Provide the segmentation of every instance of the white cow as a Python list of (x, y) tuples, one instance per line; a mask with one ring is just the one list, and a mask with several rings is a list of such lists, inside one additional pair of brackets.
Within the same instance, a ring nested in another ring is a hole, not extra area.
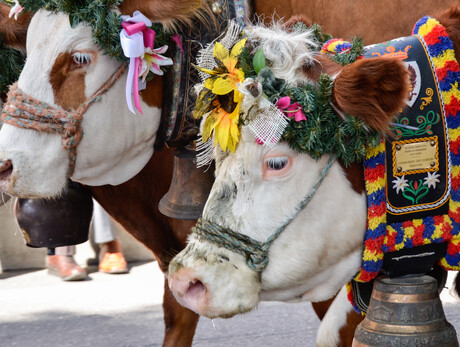
[[(73, 103), (82, 103), (92, 96), (120, 67), (120, 63), (104, 54), (92, 39), (90, 27), (83, 24), (71, 29), (67, 14), (54, 14), (41, 10), (33, 17), (28, 31), (27, 48), (27, 61), (18, 81), (18, 87), (25, 93), (52, 106)], [(153, 153), (153, 145), (160, 120), (161, 108), (151, 108), (141, 100), (143, 108), (150, 110), (141, 116), (130, 115), (124, 98), (114, 95), (124, 95), (126, 77), (125, 73), (102, 98), (99, 102), (93, 103), (83, 117), (82, 128), (84, 135), (78, 147), (78, 158), (72, 179), (88, 185), (119, 184), (133, 177), (146, 165)], [(61, 137), (57, 134), (44, 135), (33, 130), (19, 128), (5, 123), (0, 132), (0, 172), (5, 165), (12, 165), (12, 172), (7, 179), (1, 181), (0, 188), (7, 193), (24, 197), (48, 197), (58, 195), (66, 183), (69, 161), (67, 152), (62, 148)], [(54, 82), (69, 72), (63, 81)]]
[[(338, 161), (334, 161), (309, 203), (274, 241), (269, 248), (267, 266), (260, 273), (252, 263), (256, 256), (211, 242), (196, 233), (191, 234), (187, 247), (172, 260), (169, 269), (169, 285), (179, 303), (200, 314), (209, 317), (228, 317), (251, 310), (262, 300), (302, 301), (321, 301), (333, 297), (358, 270), (361, 262), (363, 235), (366, 228), (366, 199), (362, 190), (351, 184), (351, 173)], [(262, 244), (272, 237), (278, 228), (295, 215), (302, 201), (316, 189), (315, 185), (329, 161), (330, 155), (325, 155), (319, 160), (293, 150), (284, 141), (272, 146), (260, 145), (250, 127), (250, 122), (243, 113), (240, 138), (235, 152), (223, 151), (218, 145), (213, 149), (216, 166), (216, 179), (203, 212), (203, 228), (226, 228), (243, 238), (247, 237)], [(384, 108), (392, 115), (405, 101), (408, 85), (405, 69), (400, 62), (392, 59), (362, 61), (343, 68), (314, 55), (310, 52), (311, 37), (304, 37), (305, 33), (291, 34), (279, 29), (254, 26), (244, 30), (250, 45), (254, 52), (261, 48), (274, 75), (293, 85), (312, 81), (323, 68), (336, 77), (334, 96), (337, 109), (353, 114), (358, 113), (371, 124), (380, 116), (384, 124), (389, 118), (373, 110), (353, 110), (359, 97), (363, 104), (378, 104), (372, 95), (379, 95), (380, 87), (384, 88), (396, 81), (400, 84), (394, 91), (394, 105)], [(318, 345), (337, 345), (338, 334), (330, 334), (334, 329), (325, 329), (325, 324), (335, 324), (335, 330), (345, 323), (346, 312), (351, 310), (343, 288), (332, 307), (341, 307), (343, 315), (323, 324), (318, 335)], [(363, 83), (369, 81), (367, 71), (380, 79), (381, 86)], [(344, 87), (343, 82), (352, 78), (353, 82)], [(245, 94), (243, 83), (239, 90)], [(357, 179), (363, 181), (362, 171)], [(341, 98), (345, 92), (348, 98)]]

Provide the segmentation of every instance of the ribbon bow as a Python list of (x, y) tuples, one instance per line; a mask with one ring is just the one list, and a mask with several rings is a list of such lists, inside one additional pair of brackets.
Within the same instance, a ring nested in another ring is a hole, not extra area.
[[(149, 28), (153, 23), (139, 11), (135, 11), (132, 16), (122, 16), (123, 21), (122, 25), (123, 29), (120, 33), (121, 46), (126, 57), (130, 58), (130, 61), (126, 86), (126, 98), (129, 110), (135, 114), (134, 108), (133, 108), (131, 95), (133, 95), (134, 103), (135, 108), (143, 115), (140, 103), (139, 96), (139, 91), (146, 88), (145, 79), (150, 71), (158, 75), (163, 75), (163, 72), (159, 66), (173, 65), (172, 59), (160, 55), (167, 51), (168, 47), (167, 45), (154, 49), (155, 31)], [(139, 85), (140, 76), (142, 76), (141, 85)]]

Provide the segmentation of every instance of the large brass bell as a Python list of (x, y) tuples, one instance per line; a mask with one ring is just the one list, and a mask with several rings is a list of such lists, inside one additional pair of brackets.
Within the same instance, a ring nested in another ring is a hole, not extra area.
[(214, 172), (213, 168), (197, 168), (195, 160), (196, 158), (196, 151), (190, 148), (184, 147), (175, 151), (174, 156), (174, 168), (172, 180), (170, 187), (168, 191), (159, 202), (159, 208), (160, 212), (169, 217), (179, 219), (194, 220), (200, 217), (214, 180), (213, 174)]
[(416, 276), (412, 277), (378, 278), (375, 282), (366, 318), (357, 326), (352, 346), (356, 347), (369, 346), (377, 347), (384, 346), (410, 346), (451, 347), (459, 346), (455, 329), (446, 319), (438, 293), (436, 280), (429, 276)]

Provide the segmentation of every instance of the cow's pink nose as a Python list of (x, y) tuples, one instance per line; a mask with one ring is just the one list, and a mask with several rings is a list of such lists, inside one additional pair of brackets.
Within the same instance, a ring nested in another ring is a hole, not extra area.
[(207, 288), (203, 282), (197, 278), (193, 276), (193, 272), (189, 269), (183, 268), (168, 277), (168, 281), (170, 289), (178, 302), (183, 306), (201, 315), (206, 308), (207, 302), (207, 295), (208, 293)]
[(11, 161), (9, 160), (5, 160), (7, 161), (0, 161), (0, 181), (3, 180), (7, 180), (10, 176), (13, 170), (13, 166)]

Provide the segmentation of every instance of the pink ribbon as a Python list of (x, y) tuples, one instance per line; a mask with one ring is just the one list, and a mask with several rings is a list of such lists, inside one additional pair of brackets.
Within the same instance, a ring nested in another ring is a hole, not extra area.
[(153, 48), (155, 36), (155, 31), (147, 27), (152, 25), (152, 22), (138, 11), (135, 11), (132, 17), (127, 16), (123, 16), (125, 20), (122, 24), (123, 29), (120, 33), (120, 40), (124, 53), (130, 60), (128, 75), (125, 93), (128, 107), (131, 112), (135, 114), (132, 102), (132, 97), (134, 100), (134, 107), (142, 114), (143, 114), (140, 103), (139, 90), (139, 74), (141, 59), (139, 58), (143, 57), (145, 51), (145, 47)]

